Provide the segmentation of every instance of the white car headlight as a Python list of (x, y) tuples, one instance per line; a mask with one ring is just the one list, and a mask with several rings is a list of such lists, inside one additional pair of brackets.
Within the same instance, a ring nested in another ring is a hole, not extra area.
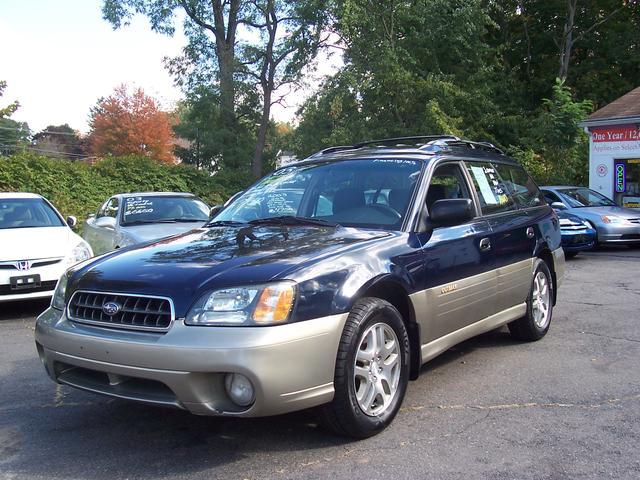
[(65, 306), (65, 300), (68, 281), (70, 273), (70, 270), (66, 270), (62, 275), (58, 281), (53, 295), (51, 301), (51, 307), (60, 310), (64, 310)]
[(295, 300), (296, 287), (293, 282), (285, 281), (270, 284), (220, 289), (208, 293), (200, 298), (187, 314), (185, 322), (188, 325), (215, 325), (219, 326), (240, 325), (271, 325), (283, 323), (288, 320)]
[(93, 253), (90, 247), (86, 242), (83, 241), (76, 245), (67, 258), (67, 265), (71, 266), (88, 259), (92, 257)]

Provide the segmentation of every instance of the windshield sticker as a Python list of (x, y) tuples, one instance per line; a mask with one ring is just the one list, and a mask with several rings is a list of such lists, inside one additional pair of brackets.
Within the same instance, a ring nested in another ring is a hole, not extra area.
[(137, 215), (147, 213), (152, 213), (154, 210), (153, 205), (153, 201), (151, 200), (140, 197), (129, 197), (125, 199), (124, 212), (125, 216), (133, 215)]
[(277, 193), (273, 192), (269, 197), (266, 202), (267, 208), (270, 214), (274, 213), (279, 214), (290, 214), (296, 212), (296, 208), (294, 205), (295, 199), (288, 199), (287, 193)]

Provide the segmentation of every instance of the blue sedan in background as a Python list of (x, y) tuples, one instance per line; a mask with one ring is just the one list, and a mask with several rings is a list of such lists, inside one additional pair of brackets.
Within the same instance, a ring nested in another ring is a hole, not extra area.
[(632, 247), (640, 247), (640, 210), (621, 207), (615, 204), (612, 200), (597, 192), (586, 187), (568, 186), (544, 186), (540, 188), (547, 202), (557, 211), (562, 211), (576, 216), (590, 225), (596, 232), (596, 245), (606, 244), (625, 245)]
[(579, 252), (592, 249), (595, 245), (596, 241), (596, 230), (588, 223), (577, 216), (563, 211), (557, 211), (560, 222), (560, 226), (562, 238), (562, 247), (566, 257), (571, 258), (578, 254)]

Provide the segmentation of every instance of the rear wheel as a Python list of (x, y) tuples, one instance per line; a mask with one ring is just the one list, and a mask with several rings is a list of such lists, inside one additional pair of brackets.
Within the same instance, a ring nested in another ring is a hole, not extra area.
[(337, 434), (359, 438), (366, 438), (380, 432), (389, 425), (399, 410), (406, 391), (409, 373), (409, 341), (407, 332), (401, 316), (395, 307), (383, 300), (375, 298), (363, 298), (354, 305), (345, 325), (340, 343), (336, 362), (334, 382), (335, 393), (333, 401), (320, 409), (320, 416), (323, 423)]
[(543, 260), (538, 258), (535, 264), (534, 273), (529, 295), (527, 302), (527, 308), (525, 316), (508, 324), (510, 332), (515, 338), (525, 341), (535, 341), (541, 339), (547, 332), (551, 322), (553, 310), (553, 286), (551, 273), (547, 265)]

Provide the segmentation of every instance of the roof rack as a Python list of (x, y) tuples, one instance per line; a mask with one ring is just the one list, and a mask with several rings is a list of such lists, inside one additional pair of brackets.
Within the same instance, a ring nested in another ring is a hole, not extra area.
[[(322, 150), (310, 156), (312, 158), (335, 152), (358, 149), (367, 146), (377, 145), (400, 146), (400, 144), (405, 144), (402, 146), (412, 146), (420, 148), (435, 140), (459, 140), (459, 138), (453, 135), (425, 135), (421, 136), (412, 136), (396, 137), (374, 140), (365, 141), (350, 145), (333, 146)], [(427, 143), (419, 142), (421, 140), (427, 140)]]
[(396, 137), (360, 142), (353, 145), (332, 146), (322, 150), (310, 156), (309, 158), (316, 158), (323, 155), (343, 151), (354, 150), (368, 146), (409, 146), (417, 148), (420, 150), (433, 152), (451, 147), (464, 147), (474, 149), (479, 149), (496, 152), (501, 155), (505, 155), (503, 151), (489, 142), (479, 142), (461, 139), (456, 136), (448, 134), (432, 135), (414, 136)]

